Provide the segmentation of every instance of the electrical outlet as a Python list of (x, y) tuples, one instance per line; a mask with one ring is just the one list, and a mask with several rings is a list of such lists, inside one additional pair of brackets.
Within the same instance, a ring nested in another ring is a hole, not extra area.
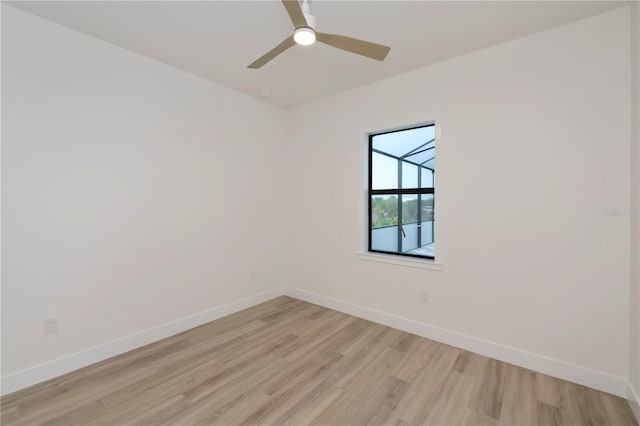
[(423, 303), (429, 303), (429, 295), (427, 291), (426, 290), (422, 290), (421, 292), (420, 290), (420, 301)]
[(57, 332), (58, 330), (58, 319), (56, 318), (50, 318), (52, 319), (48, 319), (44, 320), (44, 334), (48, 334)]

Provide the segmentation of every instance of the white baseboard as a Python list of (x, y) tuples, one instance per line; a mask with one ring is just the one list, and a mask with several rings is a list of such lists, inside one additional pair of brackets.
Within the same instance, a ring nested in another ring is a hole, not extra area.
[(627, 389), (626, 398), (635, 416), (638, 423), (640, 424), (640, 390), (635, 390), (629, 381), (627, 384)]
[(282, 288), (276, 288), (201, 312), (109, 342), (41, 364), (2, 376), (0, 380), (0, 394), (5, 395), (30, 386), (53, 378), (140, 347), (168, 337), (236, 312), (264, 302), (283, 294)]
[(638, 395), (625, 378), (618, 377), (573, 364), (433, 326), (366, 307), (304, 290), (288, 287), (273, 289), (220, 306), (116, 340), (3, 376), (0, 380), (0, 394), (5, 395), (154, 342), (280, 296), (285, 295), (362, 318), (506, 362), (626, 398), (640, 423), (640, 408)]
[(541, 355), (528, 352), (504, 345), (448, 330), (341, 300), (295, 288), (285, 287), (283, 291), (285, 295), (398, 329), (502, 361), (575, 383), (583, 385), (625, 398), (627, 393), (627, 378), (613, 376), (609, 374)]

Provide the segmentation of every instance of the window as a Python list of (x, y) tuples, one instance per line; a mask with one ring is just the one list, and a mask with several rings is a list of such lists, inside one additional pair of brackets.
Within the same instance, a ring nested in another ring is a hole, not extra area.
[(368, 201), (369, 235), (368, 248), (370, 252), (375, 252), (434, 259), (435, 255), (434, 229), (435, 185), (435, 123), (423, 126), (369, 135), (368, 159), (369, 163)]

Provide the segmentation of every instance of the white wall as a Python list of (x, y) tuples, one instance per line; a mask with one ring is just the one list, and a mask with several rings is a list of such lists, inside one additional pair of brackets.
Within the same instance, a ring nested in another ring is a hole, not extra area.
[[(257, 100), (2, 4), (2, 246), (2, 372), (3, 376), (219, 306), (279, 286), (284, 249), (282, 236), (284, 192), (276, 190), (284, 184), (281, 163), (285, 136), (282, 111)], [(58, 317), (60, 330), (57, 334), (43, 335), (43, 318)]]
[(633, 389), (629, 398), (631, 402), (640, 423), (640, 4), (636, 1), (631, 8), (631, 50), (632, 102), (632, 114), (631, 131), (632, 135), (631, 164), (631, 256), (630, 307), (630, 330), (629, 341), (630, 345), (629, 360), (629, 375), (630, 383)]
[[(557, 360), (557, 365), (612, 377), (621, 387), (611, 390), (623, 395), (628, 368), (629, 299), (629, 219), (607, 215), (608, 209), (628, 210), (630, 195), (629, 142), (630, 138), (629, 7), (477, 52), (289, 110), (291, 134), (289, 152), (289, 194), (300, 194), (289, 206), (290, 284), (300, 289)], [(359, 260), (357, 255), (363, 202), (360, 150), (365, 132), (430, 120), (440, 115), (444, 157), (436, 161), (441, 172), (440, 230), (444, 232), (444, 267), (441, 272)], [(430, 304), (421, 304), (419, 298), (421, 288), (430, 292)]]

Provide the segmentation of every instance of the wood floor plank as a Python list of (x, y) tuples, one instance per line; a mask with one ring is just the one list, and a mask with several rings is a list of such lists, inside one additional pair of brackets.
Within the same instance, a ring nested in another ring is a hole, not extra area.
[(202, 417), (194, 424), (197, 426), (207, 426), (212, 424), (229, 425), (239, 425), (245, 417), (248, 411), (267, 402), (270, 397), (260, 389), (256, 389), (241, 394), (237, 397), (218, 408), (211, 414)]
[(375, 338), (385, 331), (388, 328), (383, 325), (367, 322), (367, 327), (360, 335), (353, 339), (340, 349), (340, 353), (346, 356), (353, 356), (363, 349), (372, 345), (375, 344)]
[(603, 402), (604, 410), (608, 419), (607, 424), (623, 426), (636, 426), (635, 417), (628, 403), (624, 399), (605, 393), (600, 392), (600, 396)]
[(5, 424), (16, 423), (20, 416), (20, 412), (17, 406), (7, 407), (6, 408), (3, 404), (0, 408), (1, 417), (0, 420), (0, 424)]
[(350, 317), (353, 321), (347, 322), (345, 326), (341, 328), (334, 333), (329, 335), (322, 343), (314, 346), (305, 354), (303, 356), (311, 353), (315, 351), (323, 351), (340, 353), (342, 354), (341, 348), (342, 348), (362, 333), (364, 329), (368, 326), (368, 321), (356, 318)]
[(328, 310), (326, 311), (320, 312), (318, 316), (314, 318), (310, 317), (306, 318), (289, 331), (293, 334), (302, 337), (313, 335), (316, 333), (321, 333), (326, 330), (326, 328), (338, 322), (343, 321), (349, 316), (334, 310)]
[(211, 335), (207, 335), (203, 333), (200, 333), (196, 335), (187, 335), (186, 339), (190, 344), (211, 347), (213, 347), (231, 340), (242, 335), (250, 333), (259, 329), (265, 328), (267, 324), (266, 322), (259, 320), (252, 320), (233, 328), (231, 328), (222, 333), (211, 333)]
[(609, 420), (605, 417), (603, 400), (600, 397), (600, 393), (592, 389), (562, 381), (560, 384), (564, 394), (569, 396), (563, 402), (561, 409), (563, 423), (567, 425), (592, 426), (606, 424)]
[(379, 388), (368, 398), (364, 402), (361, 408), (355, 417), (358, 424), (375, 425), (385, 425), (393, 418), (393, 414), (399, 402), (406, 393), (409, 387), (409, 384), (392, 376), (387, 376), (384, 380)]
[[(54, 418), (56, 409), (61, 414), (67, 409), (75, 409), (98, 398), (103, 390), (107, 388), (116, 389), (123, 384), (133, 381), (138, 377), (152, 371), (150, 365), (152, 361), (170, 354), (174, 351), (187, 348), (189, 344), (184, 340), (176, 340), (170, 337), (169, 344), (161, 342), (143, 347), (131, 352), (130, 356), (113, 358), (65, 375), (53, 380), (6, 397), (1, 398), (3, 409), (17, 406), (21, 413), (21, 417), (24, 421), (41, 416), (44, 412)], [(97, 380), (101, 380), (102, 385), (100, 389), (91, 389), (88, 393), (86, 388)]]
[(294, 361), (315, 352), (319, 346), (324, 346), (332, 336), (338, 333), (344, 328), (358, 320), (343, 314), (342, 315), (327, 318), (320, 322), (321, 327), (314, 327), (301, 336), (300, 332), (292, 334), (300, 336), (298, 340), (298, 345), (289, 352), (281, 356), (290, 361)]
[(348, 384), (344, 389), (342, 396), (331, 404), (317, 417), (310, 423), (314, 425), (331, 425), (352, 424), (358, 422), (358, 416), (361, 408), (366, 402), (383, 384), (389, 373), (402, 354), (398, 351), (390, 348), (386, 348), (367, 366), (357, 378)]
[(538, 401), (537, 406), (537, 418), (539, 426), (563, 426), (562, 415), (560, 408)]
[(202, 384), (191, 390), (183, 393), (190, 403), (186, 408), (171, 419), (175, 423), (191, 425), (205, 423), (213, 424), (229, 410), (237, 405), (245, 406), (243, 399), (250, 397), (255, 400), (260, 399), (263, 403), (267, 401), (269, 397), (261, 388), (262, 383), (282, 369), (286, 361), (270, 356), (266, 356), (256, 359), (253, 365), (241, 370), (241, 374), (226, 377), (221, 381)]
[(474, 386), (474, 394), (470, 403), (470, 407), (479, 415), (490, 417), (497, 421), (500, 417), (506, 384), (507, 374), (509, 370), (508, 365), (500, 361), (491, 359), (487, 359), (484, 369), (479, 372), (479, 377)]
[(203, 337), (211, 338), (238, 328), (250, 322), (260, 320), (265, 315), (270, 314), (286, 312), (275, 307), (269, 304), (262, 304), (243, 311), (238, 312), (210, 323), (205, 324), (181, 333), (184, 339), (191, 340), (199, 340)]
[[(152, 374), (156, 371), (153, 361), (157, 358), (163, 358), (168, 355), (164, 346), (158, 351), (157, 357), (146, 356), (133, 363), (124, 362), (120, 359), (113, 360), (113, 368), (104, 369), (102, 365), (97, 365), (95, 377), (88, 372), (92, 370), (85, 370), (79, 380), (71, 380), (77, 386), (70, 388), (68, 382), (58, 393), (46, 398), (19, 404), (20, 420), (24, 423), (29, 423), (37, 420), (41, 423), (62, 416), (66, 413), (80, 408), (116, 390), (138, 381), (144, 377)], [(93, 386), (96, 380), (100, 381), (101, 386)], [(105, 371), (109, 371), (111, 374), (105, 375)], [(181, 345), (178, 350), (185, 349)], [(122, 369), (116, 368), (122, 364)]]
[(279, 307), (285, 306), (291, 303), (297, 303), (295, 304), (306, 303), (298, 299), (293, 298), (289, 296), (284, 295), (272, 299), (264, 303)]
[(214, 377), (221, 377), (222, 366), (214, 359), (206, 363), (197, 366), (184, 374), (181, 374), (163, 382), (145, 392), (141, 392), (136, 395), (129, 395), (129, 399), (118, 399), (116, 404), (106, 397), (102, 399), (110, 409), (108, 413), (100, 416), (95, 420), (105, 424), (116, 424), (125, 421), (131, 417), (135, 417), (138, 412), (145, 412), (148, 410), (153, 410), (157, 405), (170, 400), (178, 395), (183, 396), (183, 393)]
[(176, 394), (176, 395), (158, 404), (146, 411), (139, 414), (126, 421), (127, 425), (146, 426), (152, 425), (157, 426), (165, 425), (167, 420), (176, 414), (184, 410), (188, 404), (188, 400), (181, 394)]
[(267, 394), (272, 395), (282, 392), (309, 382), (322, 375), (322, 373), (336, 363), (343, 357), (341, 354), (329, 352), (317, 352), (314, 356), (310, 357), (302, 362), (289, 362), (285, 368), (265, 382), (262, 388)]
[(476, 376), (461, 373), (453, 368), (445, 381), (440, 393), (435, 400), (422, 424), (436, 426), (444, 424), (452, 426), (464, 424), (464, 417), (472, 395), (474, 381), (476, 380)]
[(498, 426), (498, 420), (492, 417), (483, 414), (478, 412), (471, 408), (467, 408), (464, 417), (462, 424), (466, 425), (481, 426)]
[(262, 356), (243, 360), (232, 365), (226, 366), (219, 373), (181, 393), (192, 402), (198, 402), (221, 390), (227, 391), (238, 382), (246, 383), (253, 388), (255, 384), (251, 385), (251, 381), (256, 379), (255, 375), (257, 370), (268, 374), (269, 377), (278, 374), (279, 371), (287, 365), (286, 361), (270, 356)]
[(153, 374), (143, 376), (137, 381), (127, 385), (120, 387), (105, 395), (101, 396), (101, 401), (108, 407), (114, 407), (121, 403), (129, 401), (147, 392), (151, 391), (155, 393), (159, 391), (159, 386), (176, 381), (182, 381), (186, 379), (191, 382), (195, 381), (195, 376), (202, 378), (205, 371), (207, 375), (214, 374), (220, 371), (222, 366), (216, 359), (212, 359), (206, 353), (196, 355), (183, 360), (179, 358), (176, 363), (168, 364), (164, 368), (156, 370)]
[(474, 377), (478, 375), (481, 370), (485, 367), (485, 364), (488, 360), (488, 358), (465, 350), (461, 350), (455, 363), (452, 369), (457, 372)]
[(88, 419), (92, 419), (98, 417), (106, 412), (106, 408), (100, 399), (89, 403), (81, 407), (66, 412), (65, 414), (42, 423), (45, 426), (59, 426), (85, 425)]
[(268, 323), (273, 326), (274, 326), (283, 321), (289, 321), (292, 316), (299, 316), (302, 318), (298, 321), (303, 321), (306, 314), (311, 314), (316, 313), (323, 316), (326, 315), (331, 315), (333, 311), (320, 309), (315, 306), (293, 301), (296, 303), (290, 303), (289, 306), (281, 307), (276, 311), (264, 316), (259, 317), (259, 319)]
[(444, 345), (439, 345), (435, 352), (418, 377), (412, 383), (410, 388), (398, 406), (397, 412), (397, 416), (404, 421), (410, 424), (418, 424), (425, 420), (429, 413), (431, 407), (439, 394), (457, 359), (459, 353), (459, 349)]
[(247, 411), (248, 415), (238, 424), (248, 426), (258, 424), (264, 425), (267, 424), (274, 424), (275, 419), (281, 416), (293, 407), (310, 392), (318, 387), (323, 381), (322, 377), (318, 377), (308, 376), (308, 380), (299, 380), (294, 384), (283, 389), (279, 389), (276, 393), (269, 395), (270, 397), (265, 403), (251, 408)]
[(323, 380), (319, 385), (306, 394), (292, 406), (283, 413), (272, 422), (266, 424), (296, 426), (310, 423), (310, 420), (319, 416), (323, 411), (343, 394), (343, 389), (336, 387), (331, 383)]
[(533, 425), (566, 426), (637, 426), (626, 400), (446, 345), (292, 298), (283, 296), (63, 376), (0, 398), (0, 422), (4, 425), (76, 425), (80, 426), (125, 425), (294, 425), (431, 425), (518, 426)]
[(372, 362), (379, 356), (381, 352), (388, 348), (401, 337), (402, 334), (398, 334), (398, 330), (395, 330), (388, 327), (384, 327), (381, 332), (374, 336), (353, 356), (344, 362), (340, 371), (336, 371), (334, 375), (329, 378), (339, 387), (344, 388), (359, 377), (371, 362)]
[(560, 380), (540, 373), (535, 373), (536, 393), (538, 401), (539, 401), (549, 406), (559, 408), (563, 405), (562, 396), (560, 390)]
[(439, 346), (436, 342), (426, 339), (422, 339), (416, 347), (408, 352), (406, 357), (399, 363), (391, 374), (395, 377), (407, 382), (412, 383), (415, 379), (423, 370)]
[(408, 353), (418, 347), (419, 345), (424, 339), (416, 335), (407, 333), (403, 333), (401, 338), (392, 346), (392, 348), (404, 353)]
[(510, 426), (514, 425), (531, 426), (536, 426), (538, 423), (535, 372), (509, 365), (505, 391), (499, 421), (499, 425)]

